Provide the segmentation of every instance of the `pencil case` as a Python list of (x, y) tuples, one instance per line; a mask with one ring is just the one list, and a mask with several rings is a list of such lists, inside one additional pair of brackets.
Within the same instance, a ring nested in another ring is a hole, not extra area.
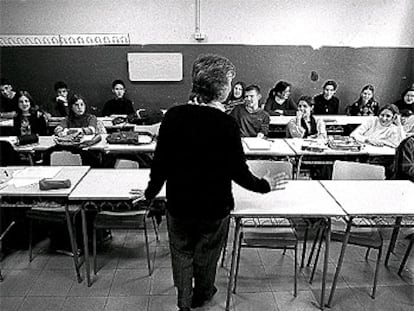
[(63, 179), (65, 180), (59, 179), (44, 178), (40, 180), (39, 183), (40, 190), (46, 190), (57, 189), (70, 188), (71, 186), (71, 181), (68, 179)]

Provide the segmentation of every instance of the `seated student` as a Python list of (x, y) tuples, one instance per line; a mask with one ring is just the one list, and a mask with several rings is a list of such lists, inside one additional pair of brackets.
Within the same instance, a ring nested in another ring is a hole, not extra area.
[(339, 99), (334, 96), (337, 90), (338, 85), (334, 80), (329, 80), (324, 83), (323, 88), (323, 93), (315, 96), (314, 99), (315, 106), (314, 107), (314, 113), (317, 115), (331, 115), (338, 114), (339, 108)]
[(0, 104), (0, 117), (11, 119), (11, 118), (15, 117), (16, 113), (18, 109), (18, 99), (14, 90), (13, 92), (13, 88), (11, 84), (7, 79), (1, 78), (0, 83), (0, 91), (1, 95)]
[(231, 112), (230, 115), (234, 117), (240, 128), (241, 136), (244, 137), (262, 137), (267, 136), (269, 128), (270, 118), (268, 113), (260, 108), (259, 103), (261, 96), (260, 90), (259, 86), (255, 85), (251, 85), (246, 88), (245, 93), (245, 104), (236, 106)]
[(398, 108), (391, 103), (380, 108), (378, 117), (371, 118), (362, 124), (353, 131), (350, 136), (355, 138), (359, 142), (371, 144), (375, 146), (384, 146), (384, 145), (396, 148), (405, 137), (405, 133), (400, 121)]
[(119, 115), (127, 115), (134, 114), (135, 112), (133, 105), (131, 101), (125, 97), (126, 90), (124, 82), (118, 79), (112, 82), (112, 93), (114, 94), (114, 98), (106, 102), (102, 111), (102, 116)]
[(274, 88), (270, 90), (268, 97), (265, 104), (264, 110), (271, 115), (295, 115), (297, 108), (297, 106), (290, 96), (291, 92), (291, 84), (284, 81), (280, 81), (276, 83)]
[(233, 110), (235, 106), (242, 104), (244, 104), (245, 91), (246, 87), (245, 83), (241, 81), (237, 81), (234, 85), (225, 103), (225, 109), (227, 113), (229, 113)]
[(362, 88), (359, 99), (351, 105), (348, 105), (346, 109), (347, 115), (356, 116), (374, 116), (378, 115), (379, 107), (378, 103), (374, 97), (374, 87), (371, 85), (367, 85)]
[(400, 144), (396, 150), (396, 153), (394, 159), (394, 164), (393, 179), (410, 180), (414, 182), (414, 136), (410, 136), (403, 140)]
[(59, 81), (55, 83), (54, 88), (56, 96), (52, 99), (52, 104), (54, 108), (54, 115), (60, 117), (64, 117), (68, 116), (69, 112), (68, 97), (69, 91), (68, 87), (66, 83), (62, 81)]
[(312, 112), (314, 103), (312, 97), (308, 96), (300, 96), (298, 103), (297, 117), (288, 122), (286, 129), (287, 133), (287, 137), (296, 138), (305, 138), (309, 137), (322, 138), (326, 139), (327, 137), (326, 127), (324, 121), (320, 119), (316, 120)]
[(41, 135), (47, 135), (47, 125), (46, 118), (43, 112), (35, 108), (33, 99), (29, 93), (25, 90), (17, 91), (16, 97), (18, 100), (18, 108), (16, 116), (14, 118), (14, 132), (16, 136), (30, 135), (34, 134)]
[(403, 126), (405, 133), (410, 134), (414, 134), (414, 113), (410, 110), (407, 109), (400, 111), (401, 117), (401, 122)]
[(394, 105), (396, 105), (400, 111), (409, 110), (414, 113), (414, 86), (413, 86), (404, 90), (404, 91), (402, 94), (401, 99), (394, 103)]
[(65, 134), (65, 129), (74, 128), (78, 129), (83, 133), (88, 135), (97, 133), (97, 120), (96, 116), (88, 113), (87, 110), (87, 105), (85, 100), (82, 96), (78, 94), (74, 94), (69, 101), (69, 113), (67, 117), (63, 120), (62, 120), (61, 124), (56, 127), (54, 131), (56, 135), (61, 136)]

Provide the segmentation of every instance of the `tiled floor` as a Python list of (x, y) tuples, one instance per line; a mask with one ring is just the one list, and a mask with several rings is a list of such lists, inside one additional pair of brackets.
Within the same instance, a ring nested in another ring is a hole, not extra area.
[[(35, 248), (36, 256), (31, 264), (28, 260), (27, 251), (17, 251), (5, 258), (2, 263), (2, 270), (5, 280), (0, 285), (0, 310), (5, 311), (17, 310), (44, 311), (70, 310), (107, 311), (129, 310), (140, 311), (163, 311), (176, 310), (176, 298), (173, 286), (165, 222), (162, 222), (161, 242), (156, 242), (152, 234), (151, 241), (152, 254), (155, 259), (155, 269), (152, 277), (148, 276), (142, 232), (114, 231), (112, 241), (108, 242), (99, 252), (98, 261), (99, 270), (92, 287), (88, 288), (84, 282), (80, 284), (76, 282), (71, 258), (63, 255), (47, 253), (47, 243), (41, 243)], [(284, 256), (281, 251), (247, 249), (243, 249), (238, 284), (238, 293), (232, 296), (232, 310), (240, 311), (249, 310), (255, 311), (278, 310), (317, 310), (321, 281), (321, 266), (320, 264), (312, 286), (307, 282), (311, 268), (299, 269), (298, 296), (293, 298), (293, 264), (292, 253), (288, 251)], [(381, 265), (376, 300), (370, 299), (370, 295), (376, 252), (372, 251), (368, 261), (364, 261), (364, 249), (350, 246), (346, 255), (343, 268), (331, 310), (414, 310), (414, 256), (411, 256), (402, 277), (398, 276), (396, 272), (408, 241), (401, 238), (398, 242), (395, 255), (391, 256), (391, 263), (388, 269)], [(197, 310), (224, 310), (229, 261), (227, 257), (226, 268), (218, 268), (217, 279), (218, 293), (209, 304)], [(340, 248), (340, 243), (332, 243), (328, 276), (329, 286), (332, 279)]]

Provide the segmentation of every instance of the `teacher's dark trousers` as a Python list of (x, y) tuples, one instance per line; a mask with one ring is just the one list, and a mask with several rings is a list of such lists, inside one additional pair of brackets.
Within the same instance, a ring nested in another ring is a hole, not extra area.
[(200, 297), (210, 297), (213, 292), (217, 265), (221, 250), (227, 234), (229, 222), (229, 216), (218, 220), (186, 219), (179, 219), (171, 216), (171, 214), (167, 213), (167, 219), (174, 285), (176, 286), (178, 294), (178, 308), (190, 307), (193, 295)]

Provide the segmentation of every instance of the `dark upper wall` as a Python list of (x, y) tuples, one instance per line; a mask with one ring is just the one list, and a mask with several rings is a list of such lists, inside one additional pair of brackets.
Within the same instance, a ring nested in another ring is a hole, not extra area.
[[(105, 101), (111, 98), (111, 81), (119, 77), (126, 82), (129, 97), (135, 102), (136, 108), (145, 107), (167, 108), (176, 102), (185, 102), (191, 89), (190, 75), (192, 62), (200, 53), (216, 53), (226, 56), (233, 61), (237, 68), (236, 81), (240, 80), (261, 85), (264, 100), (270, 88), (279, 80), (283, 79), (293, 84), (293, 97), (296, 101), (301, 94), (313, 95), (320, 92), (322, 83), (328, 79), (335, 79), (339, 85), (337, 94), (341, 101), (341, 110), (358, 97), (361, 87), (371, 82), (376, 88), (376, 96), (382, 105), (399, 99), (401, 91), (414, 82), (414, 48), (366, 48), (326, 47), (316, 50), (306, 46), (265, 46), (243, 45), (131, 45), (131, 46), (99, 47), (17, 47), (0, 49), (1, 75), (13, 82), (15, 88), (23, 88), (28, 90), (38, 102), (47, 107), (49, 100), (53, 95), (53, 83), (59, 80), (67, 82), (71, 90), (83, 94), (91, 106), (96, 106), (99, 112)], [(182, 82), (129, 82), (128, 77), (127, 52), (183, 52), (184, 64), (184, 77)], [(319, 80), (315, 82), (310, 79), (311, 70), (319, 73)]]

